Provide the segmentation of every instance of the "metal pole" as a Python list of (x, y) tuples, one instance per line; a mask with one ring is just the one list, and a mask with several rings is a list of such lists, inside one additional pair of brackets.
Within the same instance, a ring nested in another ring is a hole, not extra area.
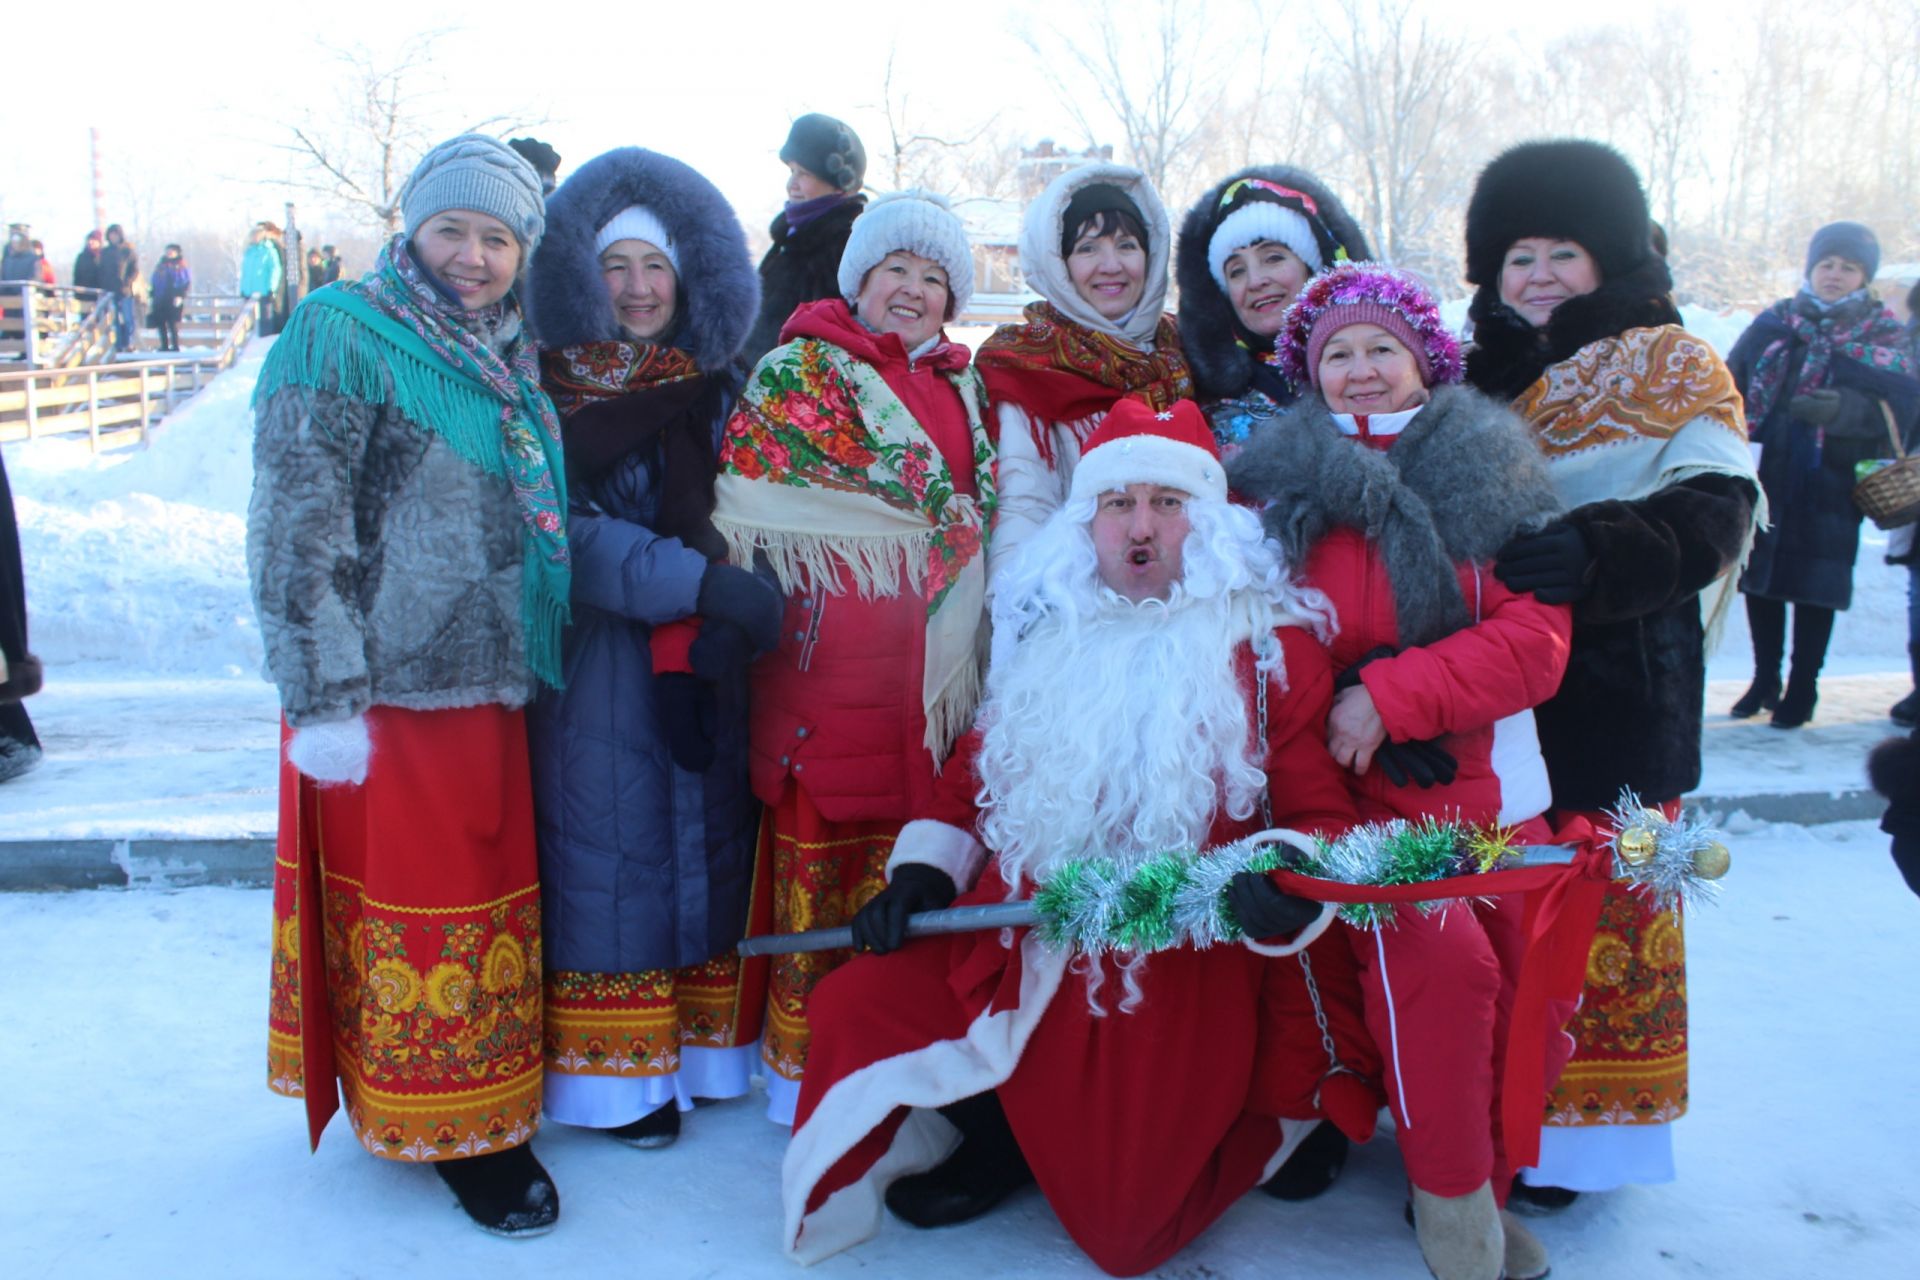
[(87, 374), (88, 404), (88, 429), (92, 451), (97, 453), (99, 446), (98, 400), (97, 383), (97, 370), (89, 368)]
[(106, 224), (105, 220), (100, 135), (99, 127), (89, 127), (91, 162), (93, 229), (103, 229)]
[(25, 366), (29, 371), (37, 367), (37, 326), (36, 307), (39, 285), (35, 283), (23, 283), (21, 290), (23, 320), (24, 324), (24, 354)]

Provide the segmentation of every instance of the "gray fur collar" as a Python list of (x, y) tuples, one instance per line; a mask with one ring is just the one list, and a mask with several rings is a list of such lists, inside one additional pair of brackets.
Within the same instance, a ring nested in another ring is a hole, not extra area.
[(1248, 444), (1229, 466), (1230, 487), (1267, 505), (1262, 522), (1293, 565), (1303, 564), (1312, 545), (1337, 526), (1360, 530), (1380, 548), (1393, 589), (1400, 642), (1404, 645), (1428, 644), (1472, 622), (1453, 567), (1460, 562), (1485, 563), (1516, 532), (1538, 528), (1561, 511), (1540, 456), (1520, 420), (1496, 402), (1461, 386), (1435, 388), (1431, 402), (1416, 416), (1390, 450), (1380, 452), (1342, 436), (1323, 400), (1317, 394), (1257, 426)]

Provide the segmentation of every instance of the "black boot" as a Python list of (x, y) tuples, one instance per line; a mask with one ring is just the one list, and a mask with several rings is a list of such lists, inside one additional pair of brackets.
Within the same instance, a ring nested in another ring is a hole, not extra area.
[(1574, 1203), (1580, 1193), (1564, 1188), (1548, 1185), (1535, 1185), (1529, 1184), (1516, 1177), (1510, 1188), (1509, 1208), (1522, 1212), (1538, 1215), (1559, 1212)]
[(1920, 721), (1920, 644), (1909, 644), (1910, 670), (1914, 679), (1914, 691), (1894, 704), (1889, 713), (1891, 720), (1900, 727), (1911, 729)]
[(1763, 710), (1772, 712), (1778, 705), (1782, 688), (1781, 667), (1785, 649), (1786, 607), (1783, 602), (1749, 595), (1744, 596), (1754, 654), (1755, 674), (1752, 684), (1730, 709), (1730, 715), (1737, 719), (1751, 718)]
[(1342, 1171), (1348, 1155), (1349, 1141), (1332, 1122), (1323, 1121), (1293, 1152), (1271, 1178), (1262, 1184), (1261, 1190), (1282, 1201), (1302, 1201), (1314, 1198), (1328, 1190)]
[(1771, 721), (1772, 727), (1784, 729), (1799, 728), (1811, 720), (1817, 699), (1817, 679), (1823, 665), (1834, 623), (1835, 610), (1798, 603), (1794, 609), (1792, 658), (1787, 686)]
[(990, 1091), (939, 1110), (962, 1131), (962, 1144), (939, 1167), (895, 1181), (885, 1192), (885, 1205), (895, 1216), (916, 1227), (927, 1228), (963, 1223), (986, 1214), (1013, 1192), (1034, 1180), (995, 1094)]
[(680, 1134), (681, 1118), (676, 1103), (670, 1098), (665, 1104), (640, 1119), (606, 1131), (616, 1140), (633, 1147), (645, 1149), (657, 1149), (672, 1145)]
[(557, 1188), (526, 1142), (501, 1151), (464, 1159), (436, 1161), (433, 1166), (458, 1199), (462, 1208), (481, 1229), (503, 1237), (520, 1238), (545, 1234), (556, 1225), (560, 1206)]

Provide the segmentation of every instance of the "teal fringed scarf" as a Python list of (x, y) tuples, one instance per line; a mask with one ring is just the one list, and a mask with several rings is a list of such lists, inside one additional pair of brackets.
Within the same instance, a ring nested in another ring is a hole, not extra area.
[(441, 296), (412, 259), (403, 234), (387, 244), (373, 270), (356, 282), (319, 289), (296, 308), (265, 362), (253, 397), (256, 410), (281, 388), (293, 386), (330, 391), (374, 404), (390, 397), (397, 413), (441, 438), (465, 461), (510, 484), (522, 514), (524, 547), (522, 617), (529, 666), (538, 678), (554, 688), (561, 685), (560, 638), (569, 616), (571, 565), (565, 534), (566, 498), (558, 416), (540, 386), (536, 346), (523, 332), (499, 355), (481, 340), (472, 317)]

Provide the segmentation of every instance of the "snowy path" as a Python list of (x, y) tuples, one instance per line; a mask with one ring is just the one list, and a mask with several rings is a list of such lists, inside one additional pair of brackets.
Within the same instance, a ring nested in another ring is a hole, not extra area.
[[(262, 890), (208, 889), (0, 895), (0, 1073), (20, 1110), (5, 1131), (0, 1273), (10, 1277), (496, 1275), (615, 1273), (677, 1277), (1091, 1277), (1100, 1274), (1069, 1244), (1042, 1200), (1031, 1194), (978, 1224), (922, 1235), (889, 1220), (876, 1240), (803, 1273), (779, 1254), (777, 1180), (783, 1136), (744, 1100), (695, 1112), (679, 1145), (659, 1153), (624, 1149), (597, 1135), (549, 1126), (537, 1144), (562, 1189), (565, 1215), (557, 1232), (535, 1242), (501, 1242), (471, 1229), (430, 1172), (370, 1160), (335, 1122), (316, 1157), (304, 1153), (300, 1110), (263, 1084), (269, 896)], [(1920, 968), (1920, 903), (1904, 890), (1871, 823), (1771, 828), (1740, 836), (1724, 902), (1689, 924), (1695, 1098), (1678, 1134), (1681, 1182), (1587, 1199), (1536, 1228), (1553, 1251), (1556, 1277), (1908, 1276), (1920, 1244), (1920, 1023), (1907, 979)], [(1291, 1207), (1253, 1195), (1157, 1275), (1188, 1280), (1289, 1276), (1397, 1277), (1423, 1275), (1411, 1234), (1402, 1224), (1399, 1164), (1388, 1140), (1358, 1151), (1342, 1184), (1319, 1202)]]

